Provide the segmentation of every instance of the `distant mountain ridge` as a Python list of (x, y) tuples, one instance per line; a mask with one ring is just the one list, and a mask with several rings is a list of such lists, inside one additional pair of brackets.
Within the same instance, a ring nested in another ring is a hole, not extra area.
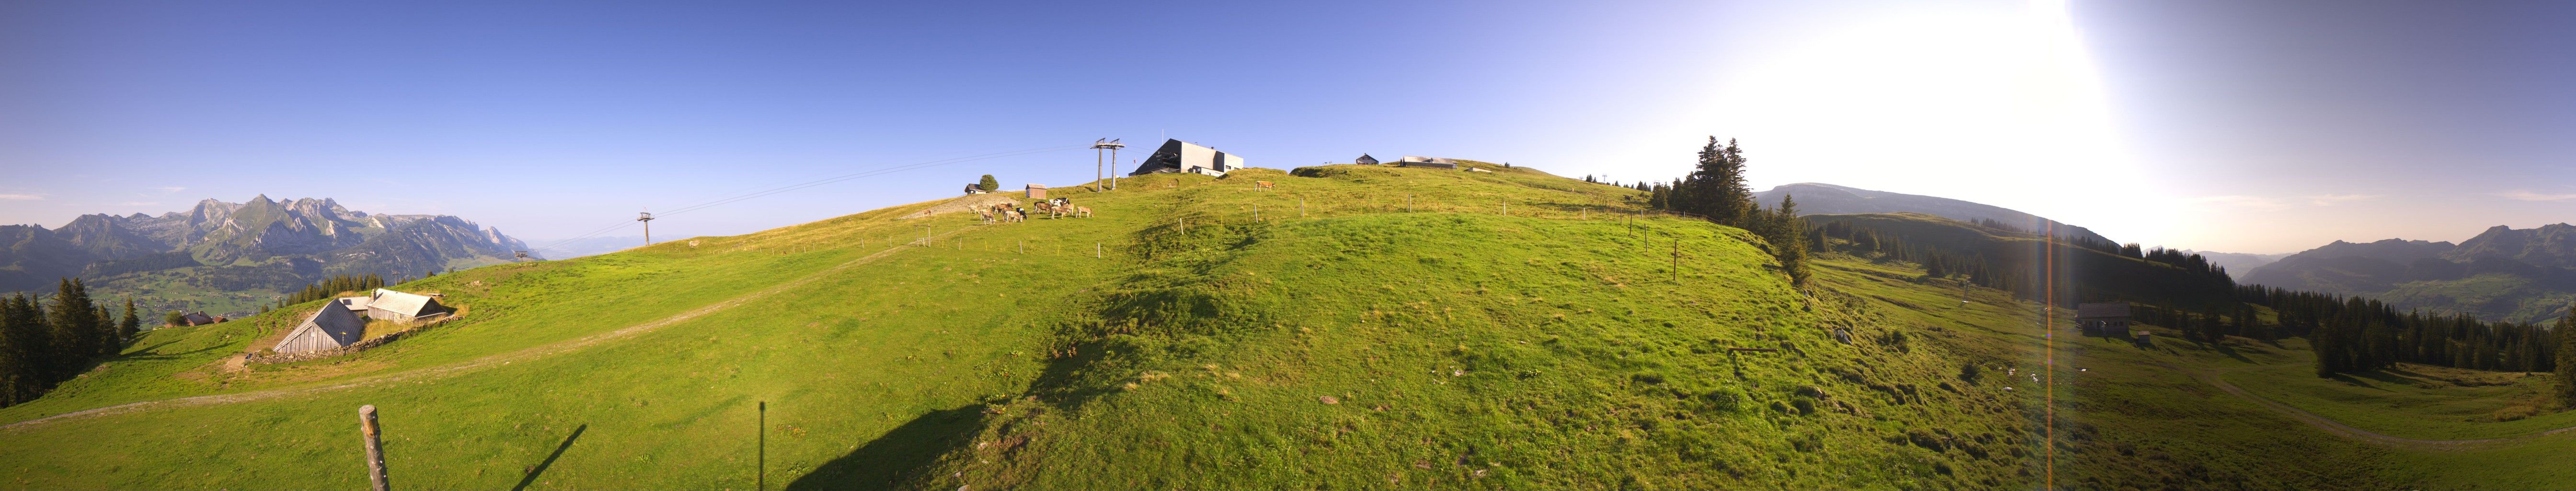
[(1754, 198), (1765, 206), (1776, 206), (1783, 194), (1793, 196), (1802, 215), (1828, 214), (1901, 213), (1923, 213), (1965, 222), (1989, 220), (2037, 231), (2053, 225), (2057, 236), (2097, 240), (2116, 243), (2084, 227), (2070, 225), (2012, 209), (1955, 199), (1860, 189), (1824, 183), (1796, 183), (1777, 186), (1769, 190), (1754, 193)]
[(44, 290), (62, 277), (82, 277), (94, 283), (151, 283), (143, 275), (188, 276), (199, 290), (223, 291), (297, 288), (309, 281), (339, 274), (378, 274), (389, 278), (416, 277), (464, 265), (506, 262), (528, 245), (497, 230), (455, 216), (373, 214), (349, 210), (328, 197), (277, 201), (261, 195), (237, 204), (207, 198), (188, 211), (158, 215), (83, 215), (56, 229), (37, 225), (0, 225), (0, 291)]
[(2232, 277), (2241, 279), (2253, 269), (2270, 264), (2293, 254), (2289, 253), (2263, 254), (2200, 251), (2185, 249), (2181, 253), (2202, 255), (2211, 263), (2226, 269)]
[(2537, 322), (2565, 315), (2570, 301), (2576, 301), (2576, 227), (2561, 222), (2525, 230), (2496, 225), (2463, 242), (2387, 239), (2364, 243), (2337, 241), (2281, 259), (2240, 276), (2243, 283), (2376, 298), (2405, 309), (2472, 314), (2490, 320)]

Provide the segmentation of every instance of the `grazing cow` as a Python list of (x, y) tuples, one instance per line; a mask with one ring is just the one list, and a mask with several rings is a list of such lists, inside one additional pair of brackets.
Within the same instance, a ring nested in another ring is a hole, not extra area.
[(1092, 216), (1092, 212), (1090, 208), (1086, 206), (1077, 206), (1075, 208), (1077, 217), (1087, 218)]
[(1267, 181), (1256, 181), (1256, 188), (1260, 190), (1269, 190), (1274, 188), (1274, 183)]
[(1016, 210), (1006, 211), (1005, 214), (1006, 220), (1010, 222), (1019, 222), (1024, 221), (1024, 214)]
[(995, 217), (992, 210), (987, 209), (985, 210), (978, 210), (981, 220), (981, 224), (991, 224), (995, 222)]

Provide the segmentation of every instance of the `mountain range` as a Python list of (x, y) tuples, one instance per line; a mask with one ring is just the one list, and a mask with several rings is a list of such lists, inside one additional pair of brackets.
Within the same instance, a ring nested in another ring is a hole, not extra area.
[(2524, 230), (2498, 225), (2462, 242), (2388, 239), (2364, 243), (2338, 241), (2287, 257), (2239, 276), (2242, 282), (2283, 288), (2362, 296), (2384, 300), (2404, 310), (2470, 314), (2493, 321), (2538, 322), (2567, 314), (2570, 301), (2576, 301), (2576, 225), (2557, 223)]
[(113, 295), (135, 297), (158, 308), (197, 309), (237, 313), (255, 308), (264, 292), (287, 291), (335, 274), (379, 274), (390, 279), (418, 277), (450, 269), (510, 261), (529, 246), (494, 229), (455, 216), (374, 214), (349, 210), (328, 197), (277, 201), (261, 195), (239, 204), (205, 199), (188, 211), (149, 215), (83, 215), (53, 230), (40, 225), (0, 225), (0, 291), (47, 291), (62, 277), (78, 277)]
[(1777, 186), (1769, 190), (1754, 193), (1755, 200), (1765, 206), (1776, 206), (1784, 194), (1794, 197), (1801, 214), (1921, 213), (1966, 222), (1993, 221), (2033, 231), (2055, 228), (2061, 237), (2116, 243), (2084, 227), (2070, 225), (2012, 209), (1955, 199), (1861, 189), (1822, 183), (1798, 183)]

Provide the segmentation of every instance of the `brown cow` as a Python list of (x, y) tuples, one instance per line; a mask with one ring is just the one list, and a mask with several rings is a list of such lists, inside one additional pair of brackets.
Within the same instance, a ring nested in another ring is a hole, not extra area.
[(1269, 190), (1274, 188), (1274, 183), (1267, 181), (1256, 181), (1256, 188), (1260, 190)]
[(1078, 217), (1087, 218), (1092, 216), (1092, 210), (1086, 206), (1078, 206), (1074, 207), (1076, 211), (1075, 215)]

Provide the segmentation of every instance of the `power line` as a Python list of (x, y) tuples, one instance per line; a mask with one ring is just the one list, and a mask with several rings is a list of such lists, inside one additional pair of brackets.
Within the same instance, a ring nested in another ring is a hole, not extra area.
[[(1077, 149), (1089, 148), (1089, 144), (1079, 144), (1008, 151), (928, 161), (887, 167), (788, 185), (725, 198), (685, 207), (655, 215), (654, 218), (661, 218), (732, 203), (821, 185), (898, 172), (976, 161)], [(557, 250), (574, 242), (623, 229), (640, 222), (625, 221), (617, 225), (606, 227), (583, 235), (560, 240), (535, 250)]]

